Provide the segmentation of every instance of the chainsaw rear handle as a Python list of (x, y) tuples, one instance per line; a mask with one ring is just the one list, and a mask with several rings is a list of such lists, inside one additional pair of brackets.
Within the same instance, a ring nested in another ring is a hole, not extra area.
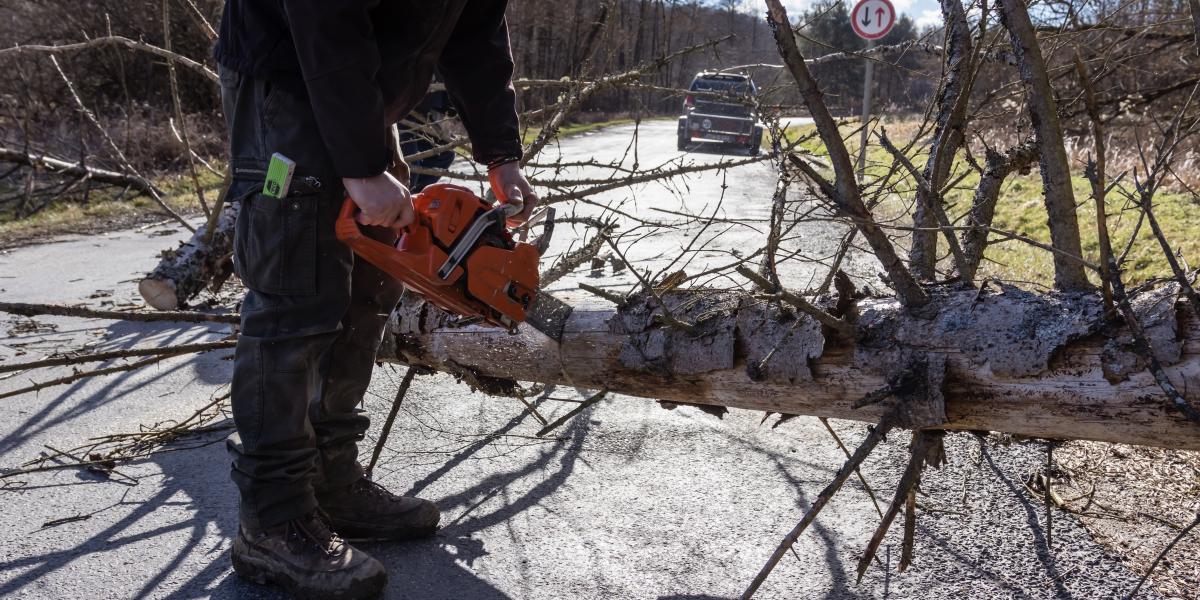
[[(359, 214), (359, 205), (354, 203), (354, 199), (347, 194), (346, 199), (342, 200), (342, 209), (337, 215), (337, 222), (338, 238), (341, 238), (341, 233), (344, 229), (348, 234), (350, 226), (361, 232), (358, 218), (353, 218)], [(402, 233), (415, 233), (419, 218), (421, 218), (414, 209), (413, 214), (413, 221), (410, 221), (407, 225), (400, 229)]]
[[(339, 213), (338, 222), (350, 221), (357, 229), (359, 224), (355, 218), (360, 210), (351, 197), (347, 194), (344, 200), (343, 205)], [(411, 233), (415, 231), (415, 226), (418, 220), (422, 217), (413, 210), (413, 221), (399, 230), (405, 233)]]

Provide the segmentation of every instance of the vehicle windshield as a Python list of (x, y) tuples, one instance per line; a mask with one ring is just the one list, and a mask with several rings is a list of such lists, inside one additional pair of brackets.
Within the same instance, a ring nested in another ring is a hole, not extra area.
[(699, 78), (694, 81), (691, 87), (691, 91), (715, 92), (735, 96), (744, 96), (750, 94), (750, 86), (748, 81), (735, 79), (721, 79)]

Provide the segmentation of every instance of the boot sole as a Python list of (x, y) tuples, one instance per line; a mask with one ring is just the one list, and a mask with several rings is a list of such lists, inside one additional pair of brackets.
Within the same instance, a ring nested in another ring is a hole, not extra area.
[(320, 600), (326, 598), (335, 598), (343, 600), (356, 600), (378, 597), (386, 586), (387, 578), (386, 571), (365, 579), (353, 581), (342, 589), (332, 590), (313, 590), (305, 587), (293, 577), (275, 570), (265, 561), (254, 557), (233, 552), (231, 557), (233, 569), (238, 576), (257, 585), (275, 585), (283, 588), (291, 595), (300, 600)]
[(431, 537), (438, 531), (438, 524), (419, 527), (410, 527), (392, 530), (387, 530), (368, 524), (358, 524), (350, 522), (334, 520), (333, 525), (336, 531), (348, 540), (359, 541), (403, 541)]
[(402, 541), (430, 537), (436, 533), (441, 519), (440, 511), (431, 507), (418, 509), (413, 515), (409, 525), (398, 527), (383, 527), (377, 522), (367, 522), (350, 519), (338, 518), (334, 515), (326, 513), (329, 517), (331, 526), (345, 538), (359, 540), (390, 541)]

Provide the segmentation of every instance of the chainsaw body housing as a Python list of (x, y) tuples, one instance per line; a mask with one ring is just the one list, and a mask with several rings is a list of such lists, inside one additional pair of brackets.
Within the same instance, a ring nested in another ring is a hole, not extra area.
[(539, 251), (533, 244), (515, 241), (505, 226), (502, 212), (466, 188), (451, 184), (434, 184), (412, 197), (415, 219), (393, 247), (363, 234), (355, 218), (357, 207), (347, 196), (336, 224), (336, 236), (360, 257), (398, 280), (443, 310), (465, 317), (478, 317), (489, 323), (512, 330), (526, 319), (526, 312), (537, 291)]

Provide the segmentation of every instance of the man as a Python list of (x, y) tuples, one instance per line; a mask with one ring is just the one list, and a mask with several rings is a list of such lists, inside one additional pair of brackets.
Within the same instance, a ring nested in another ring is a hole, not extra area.
[[(234, 184), (227, 196), (242, 201), (235, 237), (235, 266), (247, 288), (232, 383), (232, 407), (237, 433), (231, 436), (232, 477), (240, 491), (240, 527), (231, 552), (235, 570), (251, 581), (280, 584), (299, 597), (359, 598), (377, 594), (387, 581), (384, 566), (339, 536), (401, 539), (434, 533), (440, 511), (429, 501), (395, 495), (363, 477), (356, 448), (370, 422), (357, 408), (368, 385), (385, 322), (403, 290), (397, 282), (360, 260), (335, 239), (334, 222), (345, 195), (361, 208), (358, 220), (374, 238), (391, 242), (413, 218), (406, 170), (390, 129), (424, 97), (435, 68), (440, 73), (471, 138), (475, 160), (488, 165), (494, 183), (526, 207), (516, 221), (527, 218), (537, 201), (517, 164), (521, 150), (511, 77), (513, 66), (502, 0), (226, 0), (217, 49)], [(278, 152), (296, 163), (289, 191), (282, 199), (261, 193), (269, 157)]]

